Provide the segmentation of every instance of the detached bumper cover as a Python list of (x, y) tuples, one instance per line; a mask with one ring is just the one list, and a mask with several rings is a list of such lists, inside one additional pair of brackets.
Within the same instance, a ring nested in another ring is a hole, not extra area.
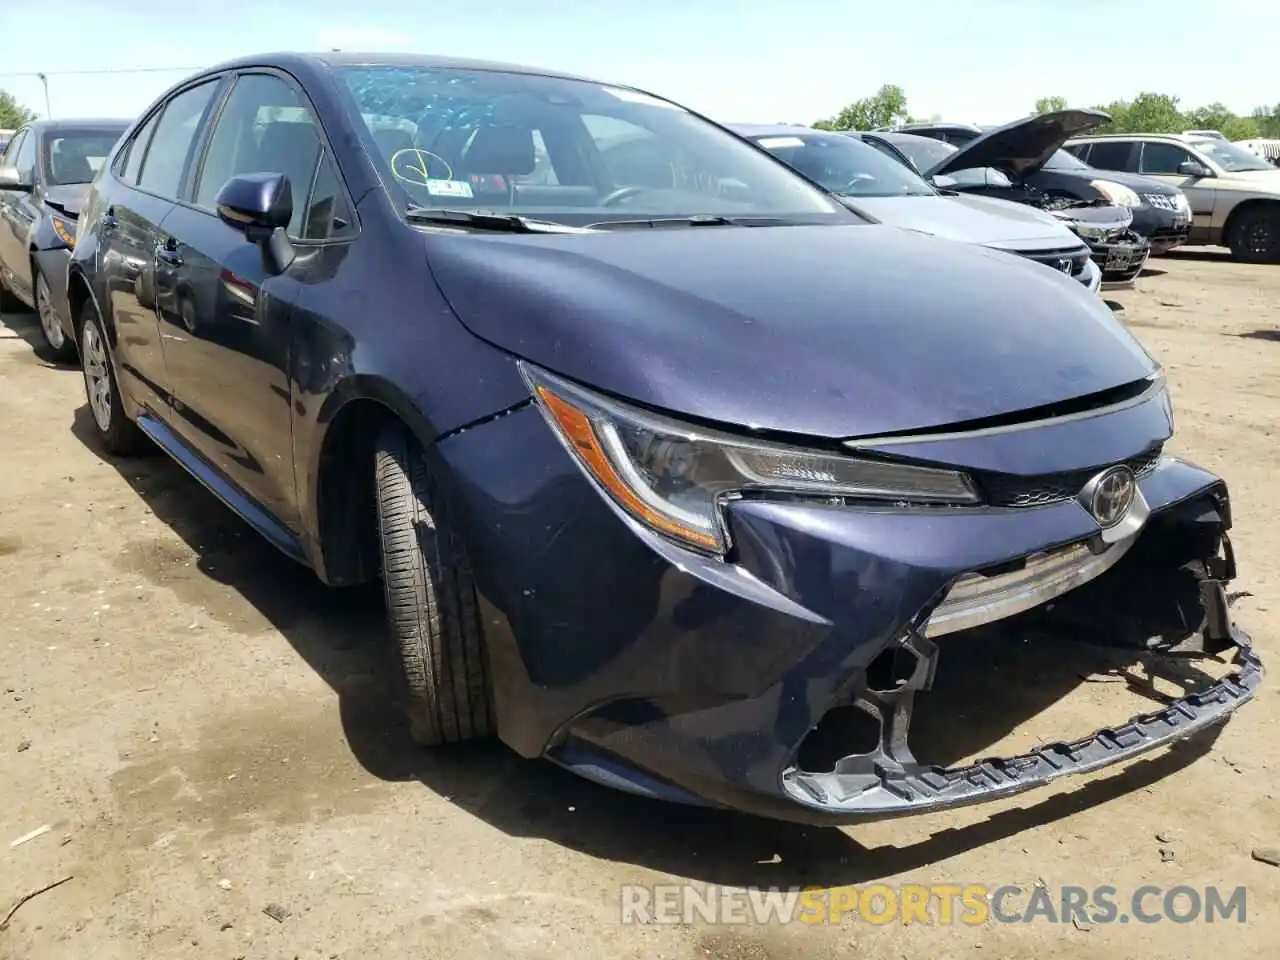
[(1262, 679), (1262, 663), (1253, 651), (1248, 635), (1234, 627), (1230, 634), (1236, 645), (1236, 670), (1204, 690), (1175, 701), (1159, 710), (1134, 716), (1122, 724), (1105, 727), (1077, 740), (1042, 745), (1031, 752), (1011, 757), (984, 759), (964, 767), (950, 768), (909, 764), (898, 766), (877, 762), (864, 769), (815, 775), (791, 770), (783, 776), (784, 787), (798, 802), (818, 807), (826, 813), (879, 819), (988, 801), (1043, 786), (1061, 777), (1085, 773), (1140, 756), (1221, 723), (1255, 695)]

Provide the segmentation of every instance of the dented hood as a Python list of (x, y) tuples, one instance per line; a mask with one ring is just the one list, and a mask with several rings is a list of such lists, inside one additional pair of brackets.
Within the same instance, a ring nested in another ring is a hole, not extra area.
[(1034, 174), (1070, 139), (1084, 134), (1110, 121), (1110, 116), (1102, 111), (1072, 109), (1043, 114), (1017, 121), (991, 131), (961, 147), (941, 162), (925, 172), (926, 177), (963, 170), (990, 167), (1012, 172), (1021, 178)]
[(430, 270), (462, 323), (478, 336), (532, 363), (627, 400), (700, 420), (785, 433), (835, 439), (933, 427), (1029, 409), (1130, 383), (1151, 373), (1152, 361), (1098, 299), (1069, 277), (1010, 254), (882, 226), (714, 227), (529, 236), (424, 234)]

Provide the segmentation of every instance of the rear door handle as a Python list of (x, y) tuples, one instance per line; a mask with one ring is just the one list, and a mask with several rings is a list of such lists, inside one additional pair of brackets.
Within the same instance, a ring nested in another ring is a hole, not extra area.
[(113, 208), (109, 208), (102, 217), (100, 222), (103, 230), (108, 231), (114, 230), (118, 224)]

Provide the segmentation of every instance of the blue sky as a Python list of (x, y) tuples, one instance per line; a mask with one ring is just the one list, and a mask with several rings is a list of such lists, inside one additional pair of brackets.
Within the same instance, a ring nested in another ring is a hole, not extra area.
[[(913, 114), (981, 122), (1002, 122), (1030, 111), (1038, 95), (1057, 94), (1084, 107), (1146, 90), (1174, 93), (1189, 107), (1220, 100), (1239, 113), (1280, 99), (1274, 64), (1280, 37), (1280, 3), (1270, 0), (918, 0), (914, 3), (855, 0), (546, 0), (435, 3), (430, 0), (166, 0), (55, 0), (51, 3), (0, 0), (0, 85), (40, 114), (46, 109), (39, 79), (14, 73), (46, 72), (53, 115), (135, 115), (165, 88), (196, 68), (239, 55), (274, 49), (400, 50), (500, 60), (546, 66), (646, 88), (726, 122), (811, 122), (888, 82), (905, 87)], [(178, 68), (167, 71), (69, 76), (61, 71), (145, 68)]]

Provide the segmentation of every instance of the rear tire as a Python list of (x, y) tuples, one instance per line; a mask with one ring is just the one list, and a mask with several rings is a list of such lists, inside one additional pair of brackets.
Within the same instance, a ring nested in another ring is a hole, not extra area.
[(434, 746), (490, 736), (495, 728), (484, 645), (469, 557), (452, 523), (446, 502), (429, 469), (422, 451), (403, 426), (394, 423), (383, 430), (377, 444), (374, 463), (382, 561), (382, 573), (389, 625), (401, 669), (405, 711), (412, 738), (421, 745)]
[(143, 452), (148, 446), (148, 439), (127, 416), (122, 406), (118, 383), (107, 346), (102, 324), (93, 305), (90, 301), (82, 308), (80, 328), (80, 358), (92, 424), (101, 446), (110, 454), (126, 456)]
[(1280, 261), (1280, 206), (1260, 206), (1245, 211), (1233, 220), (1226, 240), (1234, 259), (1246, 262), (1263, 263)]

